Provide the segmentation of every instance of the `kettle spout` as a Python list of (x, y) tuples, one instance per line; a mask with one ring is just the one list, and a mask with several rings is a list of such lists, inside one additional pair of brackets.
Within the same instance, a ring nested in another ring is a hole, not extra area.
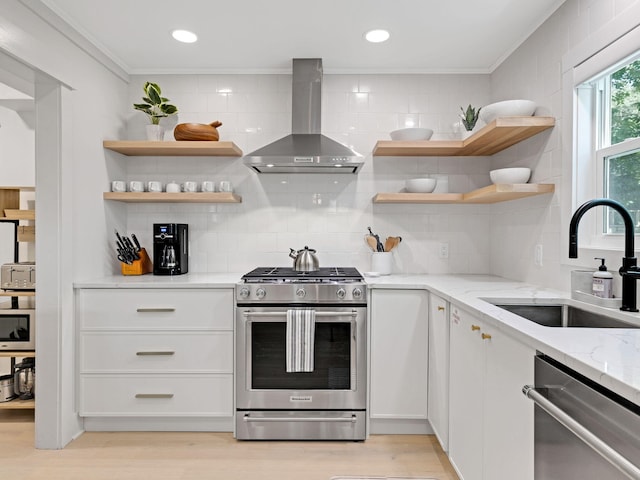
[(292, 248), (290, 248), (290, 252), (289, 257), (290, 257), (295, 260), (296, 258), (297, 260), (298, 252)]

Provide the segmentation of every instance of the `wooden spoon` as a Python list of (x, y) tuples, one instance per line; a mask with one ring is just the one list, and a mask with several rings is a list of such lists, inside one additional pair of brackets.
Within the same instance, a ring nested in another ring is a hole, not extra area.
[(395, 241), (395, 237), (387, 237), (385, 241), (384, 247), (384, 251), (386, 252), (390, 252), (396, 244)]
[(385, 243), (385, 251), (390, 251), (392, 250), (401, 242), (402, 238), (398, 236), (399, 237), (388, 237)]
[(368, 235), (365, 237), (367, 243), (372, 250), (372, 251), (376, 252), (377, 250), (377, 241), (374, 236)]

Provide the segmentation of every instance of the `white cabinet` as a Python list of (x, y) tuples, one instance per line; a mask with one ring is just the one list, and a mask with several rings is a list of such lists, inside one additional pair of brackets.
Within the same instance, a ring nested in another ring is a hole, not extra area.
[(428, 420), (444, 451), (448, 451), (449, 421), (449, 302), (430, 292), (429, 297), (428, 340)]
[(535, 350), (521, 343), (479, 320), (463, 310), (451, 309), (450, 319), (450, 366), (449, 455), (452, 463), (463, 480), (510, 480), (533, 480), (533, 404), (520, 393), (523, 385), (533, 383), (533, 362)]
[(81, 289), (77, 291), (78, 337), (78, 411), (82, 417), (223, 417), (233, 419), (233, 330), (234, 298), (232, 289), (156, 289), (152, 288), (118, 289), (101, 288), (97, 289)]
[(427, 412), (428, 312), (428, 293), (424, 290), (376, 289), (371, 292), (370, 316), (370, 433), (428, 433)]

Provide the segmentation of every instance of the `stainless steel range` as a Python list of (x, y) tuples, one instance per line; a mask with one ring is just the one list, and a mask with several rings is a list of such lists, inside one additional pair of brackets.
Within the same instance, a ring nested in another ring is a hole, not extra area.
[(290, 268), (269, 267), (256, 269), (243, 276), (236, 289), (236, 438), (246, 440), (364, 440), (366, 435), (366, 286), (360, 273), (354, 268), (321, 268), (315, 271), (303, 272)]

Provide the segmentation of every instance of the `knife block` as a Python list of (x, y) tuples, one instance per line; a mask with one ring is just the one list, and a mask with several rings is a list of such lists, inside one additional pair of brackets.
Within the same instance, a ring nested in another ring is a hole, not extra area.
[(143, 247), (138, 253), (141, 259), (136, 260), (130, 265), (121, 262), (121, 271), (122, 275), (141, 275), (153, 272), (153, 265), (149, 256)]

